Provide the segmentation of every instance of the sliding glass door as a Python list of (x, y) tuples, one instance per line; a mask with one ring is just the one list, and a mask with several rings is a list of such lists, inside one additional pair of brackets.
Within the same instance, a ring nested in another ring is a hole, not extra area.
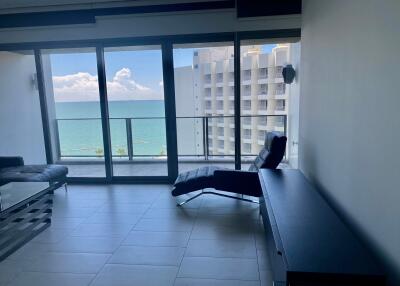
[(223, 167), (234, 168), (235, 156), (234, 88), (234, 50), (232, 42), (187, 44), (173, 46), (176, 111), (178, 155), (179, 172), (190, 170), (198, 167), (210, 165)]
[(102, 127), (97, 69), (96, 52), (95, 48), (78, 48), (74, 49), (42, 50), (42, 64), (50, 132), (53, 150), (53, 161), (67, 166), (69, 170), (69, 177), (103, 178), (106, 176), (104, 158), (103, 132)]
[(289, 85), (284, 82), (282, 71), (286, 65), (291, 65), (298, 70), (300, 55), (300, 42), (294, 42), (282, 41), (263, 39), (265, 40), (247, 40), (241, 42), (241, 118), (240, 130), (241, 134), (241, 166), (243, 170), (247, 169), (256, 156), (264, 146), (266, 133), (271, 131), (283, 133), (288, 137), (287, 151), (286, 156), (292, 158), (291, 162), (292, 168), (297, 166), (295, 155), (297, 148), (293, 142), (297, 141), (298, 134), (299, 84), (297, 79)]
[(163, 85), (162, 54), (160, 46), (134, 46), (132, 47), (121, 47), (105, 48), (104, 53), (107, 86), (107, 91), (112, 160), (113, 176), (118, 177), (168, 176), (166, 136), (164, 90)]
[(292, 166), (296, 166), (297, 154), (297, 144), (299, 84), (297, 77), (291, 85), (283, 83), (282, 69), (290, 63), (298, 70), (300, 45), (296, 40), (292, 42), (281, 42), (277, 40), (248, 39), (243, 35), (233, 35), (193, 37), (189, 42), (183, 42), (187, 38), (151, 40), (152, 45), (142, 45), (126, 40), (126, 46), (105, 46), (100, 42), (93, 48), (67, 48), (35, 51), (41, 59), (46, 107), (49, 129), (46, 133), (46, 138), (50, 138), (53, 162), (69, 166), (69, 176), (79, 180), (98, 178), (111, 182), (128, 181), (173, 181), (177, 173), (208, 165), (246, 169), (263, 146), (266, 131), (279, 131), (289, 136), (287, 155)]

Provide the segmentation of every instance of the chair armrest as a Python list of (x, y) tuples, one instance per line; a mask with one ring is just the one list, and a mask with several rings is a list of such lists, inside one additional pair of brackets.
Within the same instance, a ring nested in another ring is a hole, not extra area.
[(0, 156), (0, 170), (1, 168), (12, 167), (22, 166), (24, 165), (24, 161), (22, 157), (18, 156)]
[(214, 177), (217, 191), (219, 190), (252, 196), (259, 197), (263, 194), (262, 193), (261, 186), (257, 172), (246, 171), (232, 170), (216, 170), (214, 173)]

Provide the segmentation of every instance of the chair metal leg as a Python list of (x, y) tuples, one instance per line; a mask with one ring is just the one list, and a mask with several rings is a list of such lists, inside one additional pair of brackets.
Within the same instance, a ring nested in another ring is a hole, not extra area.
[(220, 193), (215, 192), (211, 191), (202, 191), (202, 192), (180, 203), (177, 203), (177, 206), (181, 206), (202, 195), (206, 194), (210, 194), (224, 197), (242, 201), (258, 204), (260, 203), (258, 201), (244, 198), (243, 195), (241, 197), (237, 197)]
[(65, 192), (69, 192), (68, 191), (67, 183), (64, 184)]
[(198, 194), (180, 203), (177, 203), (177, 206), (181, 206), (200, 196), (204, 193), (202, 192)]

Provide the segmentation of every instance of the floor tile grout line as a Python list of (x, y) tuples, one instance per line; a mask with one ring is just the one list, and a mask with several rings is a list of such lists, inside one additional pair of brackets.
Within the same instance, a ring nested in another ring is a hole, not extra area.
[(178, 279), (186, 279), (203, 280), (209, 280), (226, 281), (243, 281), (248, 282), (246, 281), (253, 282), (259, 282), (259, 280), (255, 280), (239, 279), (230, 279), (216, 278), (212, 278), (196, 277), (178, 277)]
[[(192, 226), (191, 229), (186, 245), (186, 247), (181, 259), (173, 284), (174, 285), (176, 284), (176, 280), (178, 277), (182, 264), (183, 261), (186, 254), (188, 245), (190, 241), (193, 231), (194, 228), (196, 224), (198, 218), (199, 212), (199, 208), (200, 208), (202, 203), (203, 203), (203, 198), (201, 198), (202, 200), (199, 207), (197, 209), (196, 207), (196, 215)], [(177, 205), (176, 208), (182, 207)]]
[(149, 210), (154, 203), (155, 199), (149, 206), (143, 214), (142, 214), (134, 225), (126, 235), (124, 238), (122, 238), (119, 244), (111, 254), (110, 256), (100, 269), (96, 274), (89, 284), (89, 286), (92, 285), (98, 276), (104, 268), (108, 263), (117, 250), (121, 247), (123, 242), (125, 241), (129, 234), (139, 222), (147, 211)]

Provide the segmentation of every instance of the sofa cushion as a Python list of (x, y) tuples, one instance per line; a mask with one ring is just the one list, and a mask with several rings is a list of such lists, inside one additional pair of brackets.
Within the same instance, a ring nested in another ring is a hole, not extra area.
[(68, 172), (68, 168), (64, 166), (58, 165), (24, 165), (26, 166), (9, 167), (0, 169), (0, 182), (13, 182), (11, 181), (22, 182), (26, 181), (35, 182), (50, 182), (65, 178)]

